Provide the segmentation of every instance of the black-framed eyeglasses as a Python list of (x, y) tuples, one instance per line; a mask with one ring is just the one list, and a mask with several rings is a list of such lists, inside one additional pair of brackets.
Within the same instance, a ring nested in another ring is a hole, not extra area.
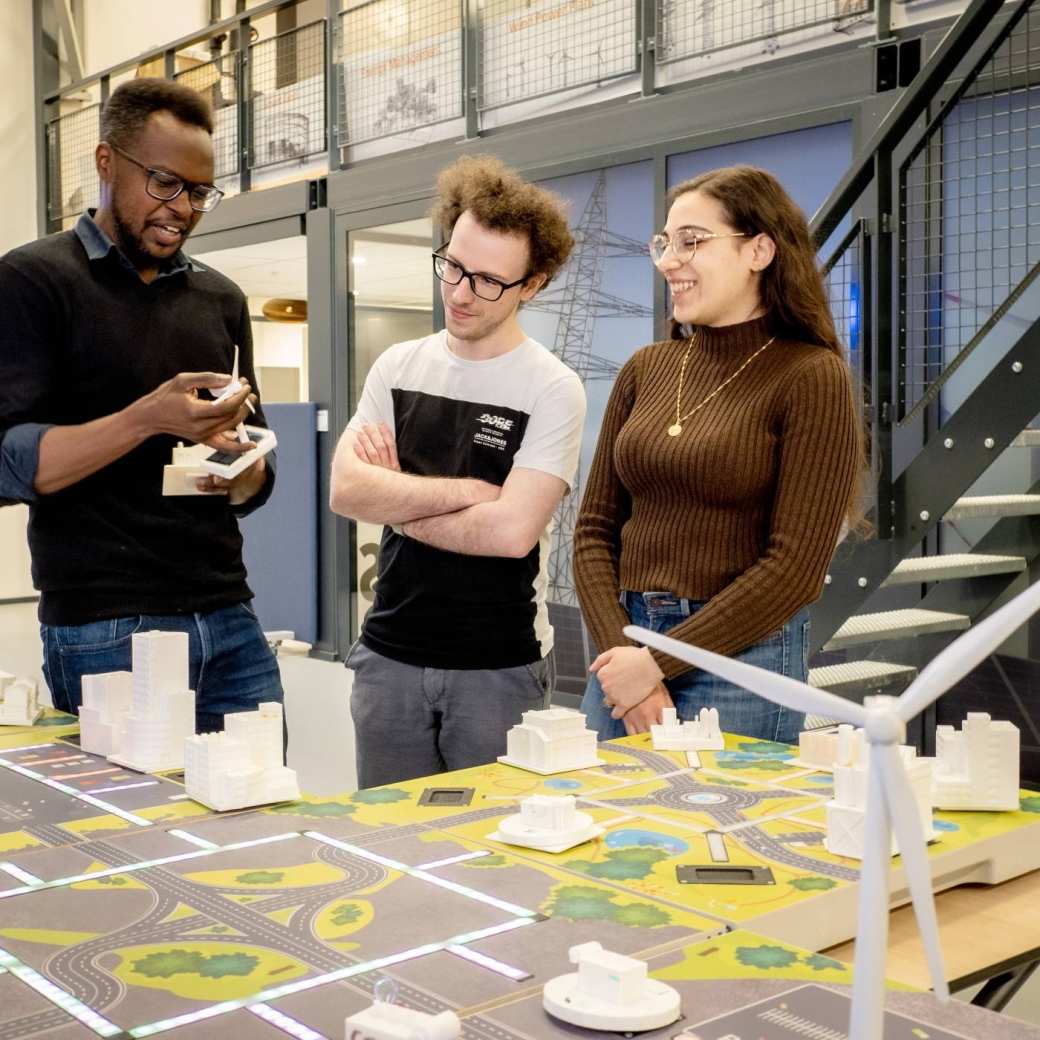
[(670, 238), (667, 234), (661, 233), (653, 235), (648, 244), (649, 255), (655, 265), (661, 264), (670, 246), (676, 259), (683, 264), (695, 256), (699, 244), (703, 241), (720, 238), (749, 237), (744, 233), (713, 233), (681, 228)]
[(171, 202), (183, 192), (187, 192), (191, 208), (197, 212), (210, 212), (218, 205), (224, 194), (222, 190), (211, 184), (190, 182), (168, 171), (147, 166), (116, 145), (108, 142), (109, 146), (124, 158), (141, 168), (148, 174), (145, 190), (149, 196), (159, 201)]
[(432, 255), (434, 274), (443, 282), (453, 285), (459, 284), (464, 278), (468, 279), (472, 292), (478, 297), (489, 302), (494, 302), (500, 299), (506, 291), (522, 284), (530, 278), (529, 274), (511, 283), (505, 283), (495, 277), (485, 274), (470, 272), (461, 265), (435, 251)]

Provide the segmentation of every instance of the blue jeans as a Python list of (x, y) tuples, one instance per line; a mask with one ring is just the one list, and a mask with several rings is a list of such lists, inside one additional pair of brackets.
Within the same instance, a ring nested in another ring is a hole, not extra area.
[(188, 632), (189, 639), (189, 682), (196, 695), (196, 732), (222, 731), (225, 713), (253, 710), (263, 701), (284, 701), (280, 675), (274, 654), (268, 645), (256, 616), (249, 604), (243, 603), (202, 614), (164, 615), (137, 615), (70, 626), (41, 625), (44, 652), (43, 671), (56, 709), (75, 714), (82, 700), (81, 681), (83, 675), (131, 669), (132, 634), (152, 630)]
[[(718, 708), (722, 730), (750, 737), (796, 744), (805, 715), (778, 706), (703, 670), (692, 669), (665, 682), (680, 719), (694, 719), (702, 707)], [(804, 681), (808, 675), (809, 610), (803, 609), (781, 628), (761, 641), (732, 656), (736, 659)], [(699, 610), (705, 604), (661, 592), (634, 593), (623, 592), (621, 602), (632, 624), (658, 632), (666, 632)], [(611, 719), (610, 709), (603, 704), (603, 691), (596, 676), (590, 675), (581, 706), (590, 727), (598, 731), (598, 739), (606, 741), (626, 734), (623, 721)]]

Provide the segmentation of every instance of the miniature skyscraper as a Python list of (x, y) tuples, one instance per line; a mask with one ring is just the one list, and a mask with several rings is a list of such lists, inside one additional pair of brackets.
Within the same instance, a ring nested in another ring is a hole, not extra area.
[(936, 727), (936, 753), (933, 781), (933, 804), (936, 808), (954, 810), (1017, 810), (1019, 806), (1020, 733), (1017, 727), (1006, 721), (993, 722), (987, 713), (968, 713), (959, 733), (949, 724)]
[(265, 702), (256, 711), (227, 714), (224, 718), (225, 732), (194, 735), (184, 743), (185, 790), (191, 798), (218, 811), (222, 811), (296, 799), (300, 796), (296, 772), (283, 766), (283, 708), (278, 702)]
[(604, 950), (599, 942), (588, 942), (569, 948), (569, 960), (578, 966), (578, 972), (555, 977), (547, 982), (543, 991), (543, 1007), (554, 1017), (588, 1029), (631, 1032), (660, 1028), (677, 1020), (681, 1013), (679, 994), (671, 986), (648, 977), (646, 962)]
[(724, 740), (720, 727), (718, 709), (702, 707), (696, 720), (680, 721), (675, 708), (662, 709), (662, 723), (651, 726), (652, 743), (655, 750), (697, 751), (707, 750), (716, 751), (724, 749)]
[(799, 735), (799, 761), (801, 765), (831, 771), (836, 765), (850, 766), (855, 764), (859, 750), (863, 743), (861, 733), (848, 724), (841, 724), (837, 726), (814, 730), (804, 730)]
[(32, 726), (43, 712), (38, 703), (37, 682), (26, 678), (18, 678), (8, 673), (0, 672), (0, 725)]
[(507, 736), (507, 755), (498, 757), (500, 762), (545, 775), (598, 765), (601, 761), (596, 754), (596, 732), (586, 728), (586, 716), (579, 711), (560, 707), (523, 712), (521, 723), (512, 727)]
[[(826, 829), (825, 846), (832, 854), (859, 859), (863, 858), (866, 806), (870, 761), (869, 750), (862, 738), (862, 731), (857, 730), (859, 748), (855, 765), (846, 766), (835, 764), (834, 769), (834, 799), (826, 804)], [(921, 823), (923, 837), (926, 842), (934, 840), (931, 807), (932, 759), (917, 758), (915, 749), (901, 745), (899, 749)], [(894, 834), (891, 840), (891, 855), (897, 855), (898, 849)]]
[(125, 719), (131, 708), (133, 693), (133, 676), (131, 672), (120, 671), (82, 676), (82, 703), (79, 709), (80, 727), (80, 747), (85, 751), (106, 756), (120, 753), (125, 727)]
[(186, 738), (194, 734), (195, 718), (195, 694), (188, 686), (188, 660), (189, 646), (187, 633), (152, 631), (132, 635), (133, 688), (131, 709), (125, 718), (123, 745), (118, 752), (109, 756), (114, 762), (142, 772), (155, 772), (182, 768), (184, 763), (184, 746)]

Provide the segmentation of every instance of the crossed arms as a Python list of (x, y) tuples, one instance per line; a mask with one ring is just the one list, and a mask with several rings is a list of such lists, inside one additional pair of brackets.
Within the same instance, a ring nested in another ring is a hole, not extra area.
[(405, 535), (440, 549), (470, 555), (523, 558), (537, 543), (568, 486), (563, 479), (531, 468), (514, 467), (501, 487), (475, 479), (419, 476), (401, 472), (392, 435), (385, 422), (358, 431), (346, 429), (338, 444), (332, 466), (330, 506), (333, 511), (348, 518), (400, 527)]

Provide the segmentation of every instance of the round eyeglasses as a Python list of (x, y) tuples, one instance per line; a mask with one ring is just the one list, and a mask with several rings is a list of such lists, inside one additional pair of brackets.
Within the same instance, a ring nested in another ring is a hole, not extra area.
[(689, 229), (678, 229), (671, 239), (667, 234), (661, 233), (655, 234), (648, 243), (649, 254), (654, 264), (659, 265), (663, 260), (669, 248), (680, 263), (686, 263), (694, 257), (701, 242), (713, 239), (723, 238), (748, 237), (745, 233), (716, 233), (696, 231)]
[(168, 171), (147, 166), (114, 144), (108, 142), (110, 147), (120, 155), (146, 172), (148, 176), (145, 187), (147, 194), (158, 201), (171, 202), (183, 192), (187, 192), (191, 208), (197, 212), (210, 212), (218, 205), (225, 192), (211, 184), (190, 182)]
[(489, 275), (471, 272), (456, 262), (434, 251), (432, 255), (434, 272), (438, 279), (448, 284), (456, 285), (466, 278), (474, 295), (488, 302), (494, 302), (500, 299), (505, 291), (527, 282), (529, 274), (509, 284)]

